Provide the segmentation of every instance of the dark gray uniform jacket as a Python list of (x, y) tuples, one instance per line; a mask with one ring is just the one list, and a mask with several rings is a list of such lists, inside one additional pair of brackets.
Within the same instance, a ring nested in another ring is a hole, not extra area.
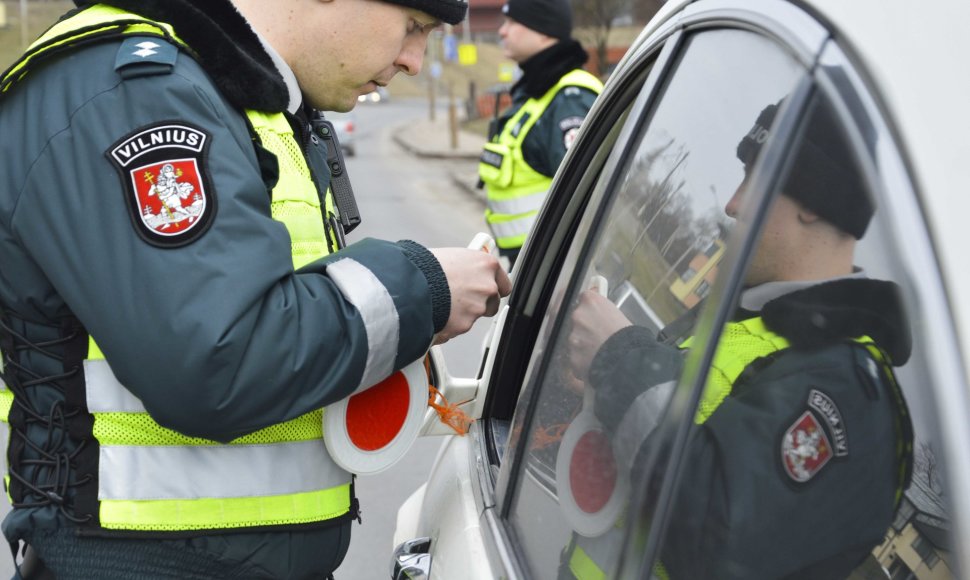
[[(339, 564), (349, 541), (349, 517), (314, 531), (230, 534), (176, 541), (88, 540), (75, 537), (73, 497), (95, 465), (82, 465), (83, 450), (97, 445), (77, 439), (74, 425), (91, 420), (83, 408), (64, 397), (78, 373), (59, 362), (85, 341), (85, 331), (96, 339), (118, 380), (137, 396), (158, 423), (182, 433), (224, 442), (325, 406), (348, 396), (361, 380), (368, 358), (368, 340), (361, 314), (328, 277), (328, 263), (350, 256), (373, 273), (392, 297), (401, 328), (394, 369), (421, 357), (451, 311), (447, 282), (435, 258), (419, 244), (364, 240), (293, 272), (288, 231), (270, 216), (270, 190), (275, 182), (275, 157), (257, 153), (242, 110), (285, 111), (288, 100), (285, 84), (252, 30), (227, 0), (107, 0), (111, 4), (171, 25), (196, 54), (180, 51), (170, 64), (149, 55), (143, 64), (119, 67), (122, 38), (99, 41), (47, 60), (0, 98), (0, 300), (5, 381), (24, 384), (37, 415), (21, 419), (30, 444), (15, 433), (7, 459), (21, 471), (12, 480), (16, 507), (2, 525), (8, 539), (28, 538), (60, 577), (135, 577), (144, 578), (146, 568), (177, 578), (220, 576), (310, 578)], [(190, 124), (209, 134), (209, 147), (201, 167), (214, 209), (206, 230), (186, 244), (166, 246), (149, 243), (139, 235), (121, 178), (106, 154), (121, 139), (146, 126), (170, 122)], [(330, 182), (324, 155), (310, 140), (305, 116), (291, 115), (321, 194)], [(23, 461), (39, 458), (47, 463), (30, 465)]]
[[(898, 493), (908, 486), (911, 467), (912, 430), (906, 405), (894, 381), (866, 350), (851, 338), (867, 335), (873, 339), (892, 366), (904, 365), (912, 351), (909, 330), (893, 283), (862, 279), (849, 279), (820, 284), (776, 298), (765, 305), (760, 314), (769, 330), (786, 338), (792, 347), (751, 362), (734, 383), (731, 393), (692, 434), (660, 558), (672, 579), (843, 578), (883, 539), (897, 506)], [(630, 327), (609, 338), (595, 358), (589, 375), (597, 393), (595, 410), (605, 426), (615, 425), (644, 386), (667, 381), (678, 375), (680, 353), (656, 341), (645, 328)], [(782, 437), (805, 412), (812, 413), (833, 444), (838, 436), (822, 410), (809, 404), (812, 391), (824, 393), (834, 404), (846, 446), (844, 455), (836, 455), (807, 481), (797, 482), (786, 473), (782, 457)], [(638, 458), (642, 465), (651, 447), (649, 438)], [(741, 311), (735, 320), (750, 319), (760, 313)], [(641, 473), (632, 481), (645, 481)]]
[[(522, 144), (523, 158), (537, 172), (550, 177), (554, 176), (567, 151), (567, 141), (574, 135), (591, 108), (598, 95), (586, 88), (571, 86), (559, 91), (540, 118), (526, 136)], [(533, 98), (540, 98), (566, 74), (581, 67), (589, 57), (576, 40), (563, 40), (521, 63), (523, 75), (511, 90), (512, 106), (502, 113), (492, 131), (495, 136), (499, 134), (507, 121), (511, 119), (526, 101)]]

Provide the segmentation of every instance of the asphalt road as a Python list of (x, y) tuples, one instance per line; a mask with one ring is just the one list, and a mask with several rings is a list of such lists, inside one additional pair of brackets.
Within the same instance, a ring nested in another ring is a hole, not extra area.
[[(392, 102), (358, 107), (355, 114), (357, 119), (356, 156), (348, 160), (348, 167), (363, 218), (362, 225), (351, 234), (351, 241), (365, 237), (377, 237), (387, 239), (413, 239), (427, 246), (466, 246), (474, 234), (485, 229), (482, 203), (453, 183), (451, 173), (462, 167), (464, 175), (474, 170), (475, 161), (461, 160), (422, 159), (406, 153), (391, 137), (392, 132), (407, 124), (409, 119), (419, 119), (429, 114), (425, 101)], [(407, 456), (386, 472), (357, 479), (357, 491), (361, 500), (363, 524), (355, 527), (350, 549), (344, 562), (335, 575), (338, 580), (383, 580), (388, 578), (392, 538), (398, 507), (426, 478), (441, 442), (439, 437), (418, 440)], [(444, 344), (450, 372), (458, 376), (472, 376), (477, 372), (485, 325), (480, 324), (468, 334)]]
[[(382, 104), (359, 106), (356, 111), (356, 156), (348, 159), (348, 168), (363, 218), (362, 224), (349, 236), (349, 243), (369, 236), (394, 240), (413, 239), (428, 246), (465, 246), (475, 234), (485, 228), (482, 203), (453, 183), (450, 175), (457, 167), (466, 174), (474, 170), (474, 161), (462, 160), (422, 159), (406, 152), (392, 140), (392, 132), (413, 120), (429, 115), (425, 101), (394, 101)], [(419, 439), (405, 458), (383, 473), (357, 479), (357, 493), (361, 500), (363, 524), (354, 526), (352, 542), (346, 558), (336, 575), (339, 580), (382, 580), (388, 578), (392, 538), (398, 506), (426, 479), (442, 438)], [(451, 373), (459, 376), (473, 376), (477, 371), (485, 324), (480, 324), (468, 334), (444, 345)], [(0, 579), (13, 576), (13, 564), (7, 550), (0, 553)], [(11, 510), (6, 499), (0, 501), (0, 518)], [(2, 449), (6, 450), (6, 433), (3, 429)]]

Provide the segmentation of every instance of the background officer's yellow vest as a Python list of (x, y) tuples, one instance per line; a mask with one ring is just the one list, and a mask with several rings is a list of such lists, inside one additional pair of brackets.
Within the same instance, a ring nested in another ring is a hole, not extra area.
[[(86, 406), (94, 418), (92, 434), (99, 446), (98, 511), (96, 524), (105, 529), (159, 532), (238, 528), (314, 523), (347, 515), (351, 506), (351, 475), (337, 466), (328, 455), (322, 440), (322, 409), (247, 435), (224, 445), (205, 439), (188, 437), (157, 424), (146, 411), (141, 402), (119, 383), (94, 340), (89, 338), (89, 350), (84, 365)], [(282, 113), (267, 113), (249, 110), (245, 112), (263, 147), (276, 155), (281, 173), (272, 194), (271, 216), (286, 225), (291, 237), (291, 251), (295, 269), (327, 255), (337, 241), (328, 237), (323, 218), (333, 212), (332, 196), (328, 190), (323, 204), (290, 124)], [(184, 46), (168, 24), (153, 22), (115, 8), (97, 5), (55, 25), (41, 37), (0, 81), (0, 91), (4, 91), (29, 73), (31, 65), (55, 47), (59, 53), (66, 47), (104, 35), (153, 35)], [(7, 423), (14, 396), (0, 379), (0, 419)], [(296, 478), (278, 478), (274, 465), (305, 466)]]
[(540, 173), (526, 163), (522, 150), (522, 144), (529, 132), (545, 111), (560, 90), (568, 86), (578, 86), (599, 94), (602, 90), (603, 84), (588, 72), (577, 69), (566, 74), (539, 99), (530, 99), (510, 118), (494, 141), (485, 145), (479, 165), (479, 174), (487, 189), (486, 219), (500, 248), (509, 249), (521, 247), (546, 197), (553, 179)]

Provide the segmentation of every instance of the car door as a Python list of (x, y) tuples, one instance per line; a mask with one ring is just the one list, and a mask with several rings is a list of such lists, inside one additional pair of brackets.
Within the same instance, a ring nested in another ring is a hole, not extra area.
[[(605, 364), (596, 353), (610, 342), (635, 343), (696, 318), (699, 303), (718, 316), (726, 312), (732, 298), (730, 291), (712, 291), (726, 275), (725, 289), (734, 288), (750, 231), (737, 232), (725, 208), (744, 176), (735, 148), (763, 107), (797, 91), (809, 74), (807, 66), (770, 39), (748, 30), (726, 29), (691, 32), (673, 28), (625, 120), (629, 137), (598, 175), (589, 202), (556, 276), (548, 280), (550, 296), (512, 418), (509, 450), (499, 471), (497, 501), (519, 564), (528, 578), (613, 577), (627, 567), (637, 570), (644, 546), (626, 547), (633, 528), (650, 537), (650, 524), (641, 530), (632, 506), (638, 505), (650, 523), (675, 456), (670, 445), (690, 423), (692, 401), (688, 399), (706, 375), (702, 355), (716, 343), (717, 326), (693, 333), (694, 343), (687, 361), (674, 343), (649, 351), (646, 369), (626, 361)], [(619, 373), (602, 392), (591, 387), (604, 365)], [(646, 458), (640, 450), (648, 439), (661, 452)], [(605, 298), (614, 308), (595, 305), (597, 296)], [(648, 57), (639, 66), (651, 67)]]
[[(505, 322), (485, 359), (488, 398), (468, 445), (475, 550), (462, 552), (430, 508), (421, 516), (432, 539), (435, 578), (477, 570), (485, 577), (542, 578), (683, 577), (779, 577), (791, 573), (807, 573), (802, 553), (851, 552), (834, 530), (797, 518), (803, 505), (759, 500), (756, 481), (782, 481), (796, 497), (810, 497), (823, 515), (835, 502), (810, 496), (812, 487), (855, 453), (860, 426), (846, 425), (841, 447), (830, 424), (825, 431), (830, 450), (797, 464), (786, 453), (786, 436), (799, 434), (802, 408), (775, 414), (783, 428), (765, 431), (756, 443), (769, 450), (762, 472), (750, 471), (734, 479), (718, 476), (697, 484), (705, 450), (695, 442), (708, 426), (698, 422), (718, 347), (746, 298), (744, 291), (761, 241), (770, 235), (769, 220), (820, 109), (832, 112), (841, 158), (877, 211), (855, 252), (855, 263), (868, 276), (895, 284), (902, 302), (902, 320), (912, 336), (912, 352), (894, 374), (913, 433), (887, 431), (886, 444), (900, 453), (895, 493), (880, 541), (852, 577), (952, 577), (953, 520), (944, 477), (947, 459), (956, 456), (940, 415), (947, 389), (967, 389), (963, 376), (953, 370), (955, 338), (945, 314), (942, 286), (905, 162), (878, 104), (878, 93), (821, 22), (785, 2), (699, 2), (672, 13), (620, 66), (557, 177), (550, 201), (522, 255)], [(703, 502), (740, 518), (762, 534), (742, 535), (737, 521), (690, 509)], [(603, 358), (606, 346), (638, 346), (633, 358)], [(746, 173), (739, 145), (746, 140), (760, 145)], [(726, 210), (744, 183), (744, 202), (732, 216)], [(875, 489), (857, 476), (843, 480), (848, 489)], [(804, 401), (810, 421), (833, 420)], [(717, 450), (719, 461), (752, 459)], [(870, 512), (860, 512), (855, 520), (876, 521)], [(446, 493), (433, 477), (428, 489)], [(772, 118), (759, 123), (768, 108), (776, 107)], [(900, 247), (901, 232), (906, 232), (907, 250)]]
[[(594, 210), (593, 191), (607, 186), (599, 175), (609, 175), (619, 160), (611, 155), (629, 140), (639, 117), (631, 112), (642, 107), (643, 88), (659, 54), (659, 48), (641, 55), (636, 65), (614, 74), (611, 82), (614, 89), (599, 99), (590, 114), (583, 135), (568, 152), (564, 166), (589, 167), (588, 171), (559, 172), (540, 224), (534, 229), (515, 270), (512, 296), (495, 317), (478, 378), (470, 379), (450, 376), (440, 349), (432, 349), (433, 381), (453, 401), (468, 401), (461, 407), (478, 419), (467, 437), (446, 440), (428, 481), (400, 510), (394, 540), (398, 548), (396, 569), (420, 568), (429, 564), (422, 554), (429, 554), (433, 578), (475, 578), (520, 577), (525, 573), (509, 548), (508, 529), (496, 509), (499, 470), (509, 468), (516, 462), (502, 459), (514, 452), (509, 442), (513, 417), (521, 397), (523, 376), (542, 347), (537, 340), (564, 262), (574, 239), (587, 211)], [(425, 433), (444, 433), (433, 423), (425, 428)]]

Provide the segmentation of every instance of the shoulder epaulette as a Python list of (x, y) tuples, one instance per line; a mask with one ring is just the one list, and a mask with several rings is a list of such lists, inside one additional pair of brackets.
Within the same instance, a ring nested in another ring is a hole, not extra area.
[(178, 57), (179, 50), (177, 46), (161, 38), (154, 36), (132, 36), (124, 41), (121, 45), (116, 56), (115, 69), (123, 78), (154, 75), (170, 74), (174, 67)]

